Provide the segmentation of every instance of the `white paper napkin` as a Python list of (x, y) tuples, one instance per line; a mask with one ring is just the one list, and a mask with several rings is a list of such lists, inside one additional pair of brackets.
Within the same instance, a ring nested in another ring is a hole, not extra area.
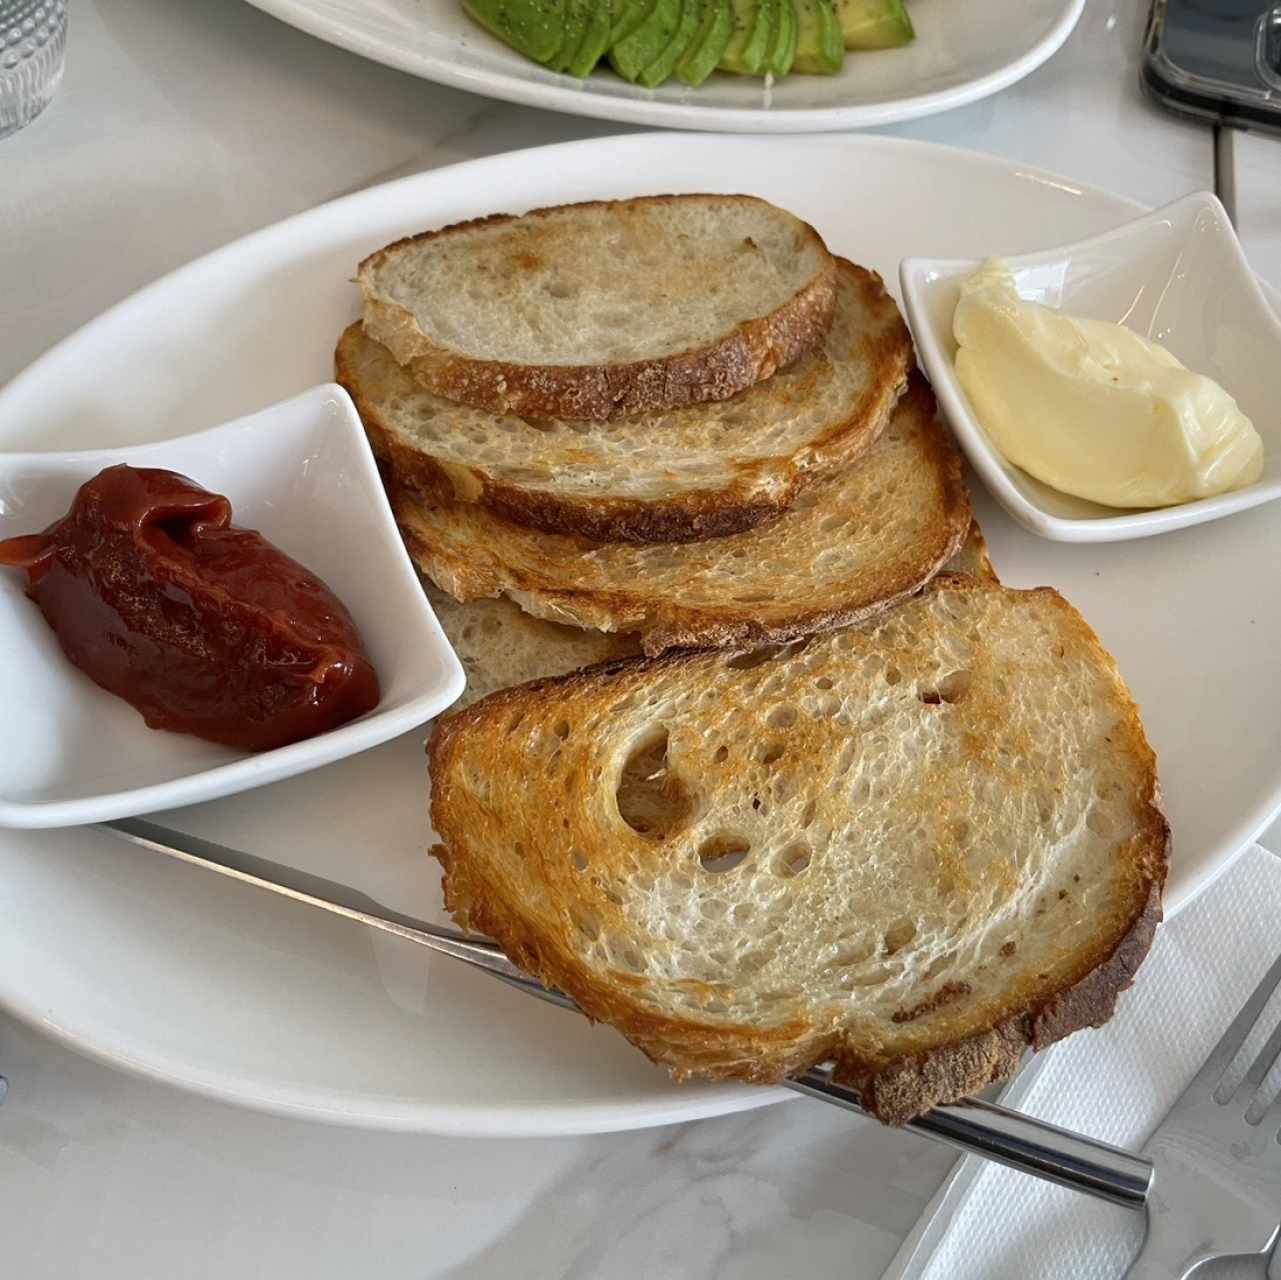
[[(1079, 1033), (1041, 1056), (1040, 1069), (1012, 1093), (1019, 1110), (1137, 1151), (1191, 1078), (1281, 947), (1281, 860), (1255, 844), (1199, 898), (1162, 928), (1133, 988), (1121, 996), (1116, 1016), (1102, 1029)], [(1114, 1280), (1122, 1275), (1142, 1240), (1142, 1216), (970, 1157), (952, 1189), (941, 1192), (935, 1207), (939, 1220), (919, 1227), (886, 1275), (927, 1280)], [(1258, 1262), (1214, 1270), (1215, 1278), (1265, 1274)]]

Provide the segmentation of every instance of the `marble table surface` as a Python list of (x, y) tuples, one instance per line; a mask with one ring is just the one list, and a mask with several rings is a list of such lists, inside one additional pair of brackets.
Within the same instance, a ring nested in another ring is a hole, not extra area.
[[(275, 1119), (200, 1099), (97, 1065), (0, 1013), (0, 1070), (12, 1084), (0, 1116), (0, 1274), (28, 1280), (392, 1277), (743, 1280), (879, 1277), (953, 1162), (946, 1150), (802, 1100), (735, 1117), (637, 1133), (548, 1140), (465, 1140), (366, 1133)], [(234, 0), (80, 0), (73, 4), (66, 81), (47, 115), (0, 148), (0, 382), (93, 315), (168, 269), (254, 228), (385, 177), (541, 143), (622, 132), (619, 126), (484, 100), (384, 69), (311, 39)], [(1080, 26), (1061, 54), (1018, 86), (980, 104), (884, 132), (957, 144), (1049, 167), (1154, 205), (1215, 182), (1211, 131), (1161, 114), (1139, 97), (1136, 66), (1144, 6), (1122, 0), (1089, 0)], [(1256, 267), (1281, 284), (1281, 153), (1276, 142), (1246, 137), (1235, 141), (1241, 229)], [(1281, 849), (1281, 831), (1263, 841)]]

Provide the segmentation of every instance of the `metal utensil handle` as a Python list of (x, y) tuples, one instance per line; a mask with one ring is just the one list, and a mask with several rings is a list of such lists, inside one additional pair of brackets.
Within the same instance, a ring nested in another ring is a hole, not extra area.
[[(512, 963), (493, 942), (473, 938), (387, 909), (349, 887), (136, 818), (101, 824), (98, 828), (119, 838), (249, 885), (366, 925), (482, 968), (522, 991), (566, 1009), (578, 1009), (569, 997), (538, 982)], [(981, 1100), (973, 1099), (934, 1108), (905, 1126), (916, 1133), (1036, 1176), (1129, 1208), (1143, 1208), (1152, 1176), (1152, 1165), (1143, 1157)], [(795, 1091), (864, 1115), (857, 1092), (832, 1080), (825, 1069), (817, 1068), (784, 1084)]]

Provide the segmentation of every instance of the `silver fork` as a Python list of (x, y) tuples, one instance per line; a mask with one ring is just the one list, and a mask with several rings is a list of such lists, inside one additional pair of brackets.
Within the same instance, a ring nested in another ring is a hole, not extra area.
[(1144, 1149), (1156, 1171), (1147, 1202), (1147, 1235), (1144, 1246), (1125, 1276), (1132, 1280), (1169, 1280), (1193, 1275), (1205, 1263), (1220, 1258), (1270, 1254), (1276, 1243), (1281, 1222), (1281, 1096), (1264, 1108), (1260, 1089), (1281, 1053), (1281, 1022), (1276, 1026), (1235, 1089), (1224, 1097), (1223, 1078), (1260, 1018), (1281, 979), (1281, 957), (1267, 973)]

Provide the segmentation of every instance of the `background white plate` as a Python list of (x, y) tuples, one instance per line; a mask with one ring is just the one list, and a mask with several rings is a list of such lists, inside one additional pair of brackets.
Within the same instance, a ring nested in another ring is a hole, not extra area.
[[(652, 1124), (758, 1105), (784, 1095), (745, 1087), (675, 1087), (613, 1033), (534, 1002), (444, 959), (198, 873), (92, 832), (0, 833), (0, 1004), (87, 1052), (204, 1092), (298, 1115), (362, 1124), (458, 1133), (553, 1134)], [(0, 447), (57, 448), (154, 440), (230, 419), (328, 378), (334, 340), (358, 310), (350, 274), (362, 255), (402, 234), (492, 211), (652, 191), (750, 191), (782, 203), (817, 226), (835, 250), (879, 270), (892, 285), (901, 256), (967, 257), (1021, 253), (1098, 233), (1135, 215), (1130, 202), (997, 159), (925, 144), (863, 136), (762, 139), (655, 134), (538, 149), (438, 170), (352, 196), (257, 233), (162, 280), (73, 335), (0, 393)], [(1013, 586), (1053, 583), (1082, 610), (1117, 659), (1138, 700), (1159, 758), (1175, 840), (1167, 907), (1175, 909), (1219, 872), (1281, 805), (1281, 586), (1275, 570), (1281, 503), (1140, 542), (1080, 546), (1051, 543), (1024, 532), (981, 493), (976, 499), (998, 571)], [(347, 882), (404, 911), (439, 917), (438, 867), (429, 857), (420, 733), (347, 761), (256, 792), (173, 814), (175, 824)], [(133, 396), (108, 394), (124, 382)]]
[(790, 75), (767, 92), (761, 80), (717, 73), (696, 90), (673, 82), (652, 91), (630, 85), (608, 72), (597, 72), (583, 82), (550, 72), (511, 50), (467, 18), (458, 0), (248, 0), (251, 4), (306, 32), (371, 59), (430, 80), (483, 95), (569, 113), (637, 123), (689, 129), (777, 132), (805, 132), (872, 127), (926, 116), (978, 100), (1020, 80), (1050, 57), (1065, 42), (1083, 11), (1083, 0), (913, 0), (910, 7), (917, 40), (902, 49), (849, 54), (838, 76)]

